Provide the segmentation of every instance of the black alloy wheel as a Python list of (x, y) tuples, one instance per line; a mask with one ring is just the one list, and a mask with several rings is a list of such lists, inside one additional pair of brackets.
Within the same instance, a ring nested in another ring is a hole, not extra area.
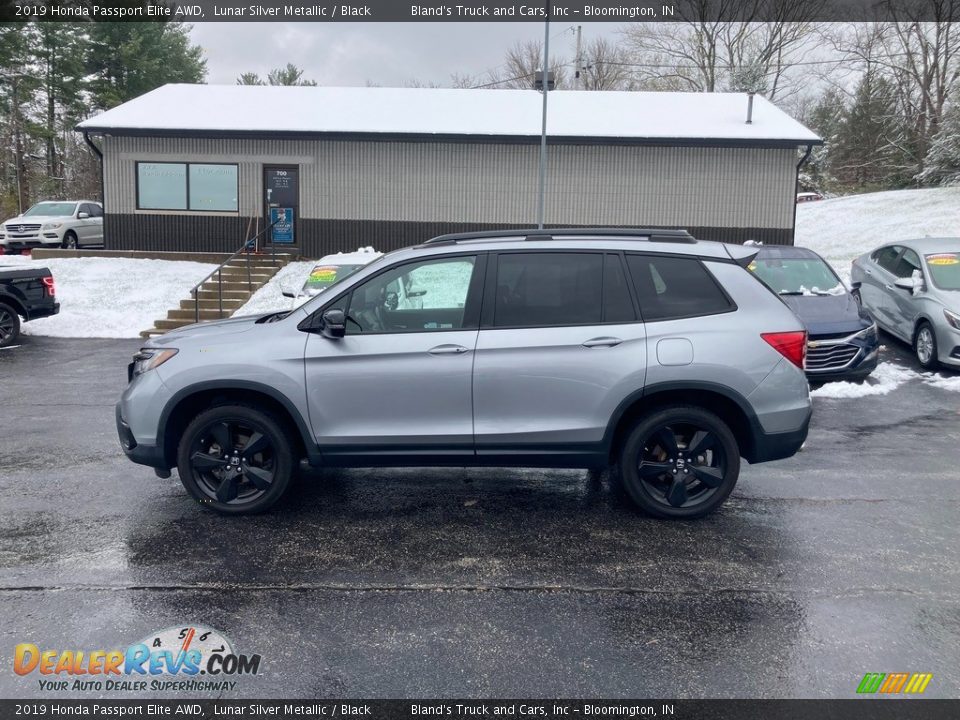
[(20, 318), (16, 311), (8, 305), (0, 303), (0, 347), (6, 347), (14, 343), (19, 336), (20, 330)]
[(272, 506), (281, 496), (289, 483), (294, 466), (292, 450), (283, 424), (271, 415), (258, 409), (244, 406), (221, 406), (201, 413), (188, 427), (182, 438), (178, 458), (178, 468), (181, 480), (190, 494), (203, 504), (225, 514), (244, 514), (260, 512)]
[(638, 422), (625, 445), (621, 461), (621, 469), (629, 495), (642, 509), (658, 517), (693, 518), (705, 515), (723, 503), (735, 486), (739, 473), (739, 450), (729, 427), (714, 414), (700, 408), (679, 406), (657, 411)]

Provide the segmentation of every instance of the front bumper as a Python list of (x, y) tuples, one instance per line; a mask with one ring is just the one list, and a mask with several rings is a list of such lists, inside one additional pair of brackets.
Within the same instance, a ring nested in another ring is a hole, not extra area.
[(154, 445), (143, 444), (137, 442), (130, 427), (123, 418), (121, 404), (117, 403), (115, 412), (118, 435), (121, 447), (125, 454), (132, 462), (158, 469), (165, 470), (169, 469), (164, 461), (162, 449)]

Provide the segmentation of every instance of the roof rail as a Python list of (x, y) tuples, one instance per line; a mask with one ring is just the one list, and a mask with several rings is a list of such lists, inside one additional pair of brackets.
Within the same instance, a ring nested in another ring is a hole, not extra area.
[(565, 236), (588, 236), (621, 237), (625, 239), (639, 239), (652, 242), (697, 243), (696, 239), (686, 229), (642, 228), (579, 228), (505, 229), (446, 234), (424, 241), (421, 246), (444, 244), (453, 244), (458, 242), (502, 238), (522, 238), (526, 240), (548, 240), (561, 238)]

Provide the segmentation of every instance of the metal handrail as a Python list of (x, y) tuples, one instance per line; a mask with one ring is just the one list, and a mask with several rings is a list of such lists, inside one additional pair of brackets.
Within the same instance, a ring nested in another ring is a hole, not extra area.
[[(243, 253), (247, 254), (247, 268), (248, 289), (252, 291), (252, 280), (249, 256), (251, 248), (256, 246), (256, 241), (277, 223), (279, 219), (266, 226), (254, 236), (245, 241), (243, 245), (196, 285), (190, 291), (195, 303), (195, 321), (199, 323), (199, 298), (198, 293), (200, 288), (215, 275), (217, 275), (219, 316), (223, 318), (222, 269), (233, 260)], [(275, 246), (271, 242), (270, 253), (271, 264), (276, 265)]]

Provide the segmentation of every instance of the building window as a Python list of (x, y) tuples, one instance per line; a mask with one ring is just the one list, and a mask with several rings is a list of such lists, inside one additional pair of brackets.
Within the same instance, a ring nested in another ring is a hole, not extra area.
[(144, 210), (181, 210), (219, 212), (238, 212), (238, 165), (232, 164), (137, 162), (137, 208)]

